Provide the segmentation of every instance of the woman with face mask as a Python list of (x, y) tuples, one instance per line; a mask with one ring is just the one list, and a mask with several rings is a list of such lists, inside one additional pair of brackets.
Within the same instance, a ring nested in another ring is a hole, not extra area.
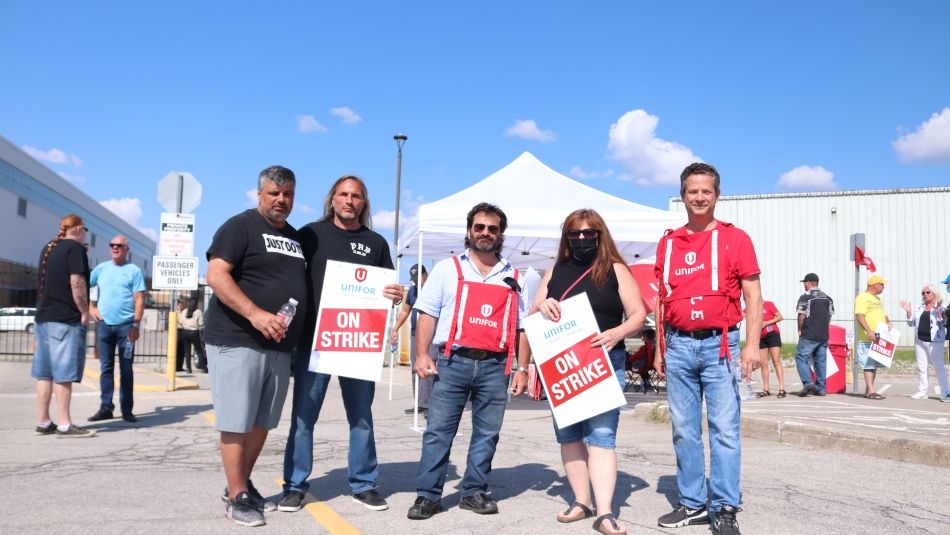
[[(645, 314), (636, 282), (620, 254), (601, 216), (595, 210), (583, 209), (572, 212), (562, 224), (562, 232), (557, 260), (542, 280), (532, 311), (539, 311), (554, 322), (560, 319), (559, 301), (586, 292), (601, 333), (592, 339), (592, 346), (606, 347), (621, 390), (624, 382), (625, 350), (624, 339), (634, 335), (643, 325)], [(555, 428), (555, 434), (561, 449), (562, 462), (574, 496), (573, 504), (557, 515), (557, 520), (565, 524), (596, 516), (593, 529), (608, 535), (626, 534), (625, 530), (612, 515), (612, 501), (617, 478), (616, 435), (620, 409), (614, 409), (563, 428)]]

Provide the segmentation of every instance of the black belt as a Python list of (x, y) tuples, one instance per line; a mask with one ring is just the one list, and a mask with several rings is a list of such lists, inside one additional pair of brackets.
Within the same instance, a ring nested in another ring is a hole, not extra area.
[[(690, 331), (681, 330), (674, 327), (669, 327), (669, 329), (673, 334), (692, 338), (698, 340), (704, 340), (712, 337), (721, 335), (723, 331), (722, 329), (702, 329)], [(738, 326), (734, 325), (728, 328), (728, 332), (734, 332), (738, 331)]]
[[(473, 348), (460, 347), (452, 350), (452, 354), (476, 361), (480, 361), (490, 359), (507, 358), (508, 354), (507, 352), (493, 352), (481, 349)], [(439, 353), (444, 355), (445, 346), (439, 346)]]

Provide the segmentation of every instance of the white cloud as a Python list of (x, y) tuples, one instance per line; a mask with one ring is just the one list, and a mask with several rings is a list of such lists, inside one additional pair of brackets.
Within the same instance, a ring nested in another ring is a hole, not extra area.
[(254, 207), (258, 206), (258, 190), (255, 188), (251, 188), (253, 189), (246, 190), (245, 194), (247, 199), (246, 207)]
[(123, 198), (119, 199), (107, 199), (99, 203), (154, 241), (158, 241), (158, 232), (152, 228), (141, 226), (139, 222), (143, 214), (141, 202), (139, 198)]
[(362, 118), (349, 107), (337, 107), (335, 108), (331, 108), (330, 113), (339, 118), (346, 124), (356, 124), (362, 122)]
[(64, 172), (58, 172), (57, 174), (68, 181), (74, 184), (81, 184), (86, 182), (86, 178), (84, 176), (74, 175), (68, 174)]
[(519, 138), (534, 140), (545, 143), (552, 142), (557, 140), (557, 135), (553, 131), (547, 130), (541, 130), (533, 119), (527, 120), (516, 120), (514, 124), (506, 130), (506, 135), (510, 137), (521, 137)]
[(587, 180), (601, 178), (607, 178), (611, 177), (616, 173), (611, 168), (601, 172), (593, 171), (587, 171), (579, 166), (573, 166), (568, 172), (573, 176), (581, 180)]
[(76, 168), (82, 167), (83, 162), (79, 157), (71, 154), (68, 154), (57, 148), (53, 148), (47, 151), (43, 151), (28, 145), (24, 145), (22, 149), (35, 159), (51, 163), (65, 165), (71, 165)]
[(919, 161), (940, 162), (950, 162), (950, 107), (946, 107), (939, 114), (935, 113), (926, 121), (919, 126), (916, 131), (907, 133), (891, 143), (901, 159), (907, 162)]
[(806, 165), (801, 165), (781, 175), (778, 181), (778, 186), (782, 188), (815, 191), (837, 190), (839, 187), (833, 179), (833, 173), (820, 166), (811, 167)]
[(308, 115), (297, 115), (296, 118), (298, 131), (302, 133), (314, 133), (312, 132), (324, 133), (328, 131), (328, 129), (317, 121), (313, 115), (306, 114)]
[[(419, 206), (425, 202), (424, 197), (420, 196), (414, 197), (411, 190), (405, 189), (402, 193), (402, 198), (400, 208), (400, 229), (405, 229), (408, 224), (415, 221)], [(395, 227), (395, 210), (382, 210), (372, 214), (372, 220), (374, 229), (379, 230), (393, 230)]]
[(610, 126), (608, 143), (609, 157), (620, 162), (625, 172), (618, 178), (632, 180), (641, 185), (678, 185), (680, 172), (691, 163), (703, 160), (689, 148), (676, 142), (660, 139), (655, 135), (659, 118), (641, 109), (636, 109), (626, 113), (615, 123)]
[(309, 205), (303, 203), (295, 202), (294, 204), (293, 211), (309, 215), (316, 213), (316, 209)]

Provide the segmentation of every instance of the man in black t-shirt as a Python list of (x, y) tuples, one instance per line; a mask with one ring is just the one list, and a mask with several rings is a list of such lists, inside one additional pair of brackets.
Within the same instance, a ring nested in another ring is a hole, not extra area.
[[(39, 422), (35, 430), (40, 435), (56, 435), (66, 438), (82, 438), (95, 436), (95, 432), (72, 424), (70, 410), (72, 383), (81, 381), (83, 377), (86, 351), (86, 331), (88, 320), (88, 294), (89, 266), (84, 244), (87, 229), (79, 216), (70, 214), (62, 219), (57, 237), (43, 247), (39, 262), (38, 300), (34, 333), (36, 341), (31, 373), (36, 382)], [(57, 399), (59, 425), (53, 423), (50, 414), (50, 404), (54, 393)]]
[[(364, 182), (356, 176), (342, 176), (330, 188), (324, 203), (325, 213), (321, 219), (302, 228), (300, 232), (304, 255), (308, 262), (310, 305), (307, 310), (305, 328), (296, 350), (293, 367), (294, 381), (292, 420), (284, 461), (284, 494), (278, 505), (280, 511), (297, 512), (302, 506), (313, 464), (313, 432), (330, 380), (330, 375), (309, 371), (309, 362), (327, 262), (331, 260), (393, 269), (393, 264), (387, 242), (382, 236), (370, 229), (370, 204)], [(350, 429), (348, 480), (354, 500), (373, 510), (385, 510), (389, 506), (377, 491), (378, 468), (371, 408), (375, 392), (375, 382), (339, 376), (339, 382)], [(397, 303), (402, 300), (402, 286), (390, 283), (383, 290), (383, 295)]]
[[(799, 339), (796, 354), (796, 366), (804, 388), (797, 394), (801, 397), (812, 395), (822, 396), (826, 395), (826, 371), (827, 347), (829, 336), (829, 324), (834, 311), (833, 300), (818, 288), (819, 278), (815, 273), (808, 273), (802, 280), (805, 292), (799, 299), (797, 305)], [(813, 360), (816, 382), (812, 381), (809, 360)]]
[(293, 171), (280, 166), (273, 166), (263, 170), (258, 178), (258, 206), (232, 217), (218, 229), (207, 252), (208, 264), (207, 280), (214, 293), (209, 305), (205, 330), (216, 428), (221, 434), (220, 449), (228, 487), (224, 490), (228, 517), (240, 525), (253, 526), (265, 525), (263, 511), (276, 510), (276, 504), (263, 498), (250, 481), (251, 472), (268, 434), (279, 422), (288, 386), (292, 351), (303, 329), (303, 321), (289, 319), (277, 314), (284, 302), (295, 299), (299, 310), (306, 310), (308, 298), (304, 258), (298, 233), (286, 220), (292, 210), (296, 183)]

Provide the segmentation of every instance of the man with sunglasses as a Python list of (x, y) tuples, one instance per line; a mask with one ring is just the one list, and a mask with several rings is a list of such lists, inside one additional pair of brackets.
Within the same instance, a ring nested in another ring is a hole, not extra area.
[[(527, 344), (520, 323), (526, 312), (515, 268), (499, 254), (503, 245), (507, 219), (502, 209), (488, 203), (479, 203), (468, 212), (464, 253), (441, 261), (435, 265), (426, 285), (422, 288), (414, 307), (419, 313), (416, 328), (416, 359), (414, 370), (421, 380), (435, 377), (428, 405), (428, 425), (423, 437), (422, 453), (416, 481), (417, 497), (407, 514), (408, 519), (424, 520), (442, 511), (441, 498), (452, 445), (467, 401), (472, 401), (472, 431), (465, 472), (460, 484), (461, 499), (459, 507), (481, 515), (498, 513), (497, 503), (488, 495), (488, 480), (505, 410), (509, 368), (516, 344)], [(527, 385), (527, 351), (520, 351), (517, 368), (512, 367), (514, 395), (522, 395)], [(435, 363), (428, 353), (429, 344), (439, 347), (439, 355)]]
[(123, 420), (132, 423), (138, 421), (133, 412), (133, 366), (134, 343), (139, 337), (140, 322), (144, 311), (145, 291), (144, 277), (140, 268), (128, 261), (129, 250), (128, 241), (123, 235), (117, 235), (109, 243), (111, 260), (100, 264), (94, 268), (90, 277), (90, 287), (98, 287), (98, 300), (90, 302), (89, 315), (95, 319), (100, 363), (100, 409), (87, 420), (94, 422), (113, 418), (114, 366), (116, 349), (119, 355), (120, 383), (119, 401)]

